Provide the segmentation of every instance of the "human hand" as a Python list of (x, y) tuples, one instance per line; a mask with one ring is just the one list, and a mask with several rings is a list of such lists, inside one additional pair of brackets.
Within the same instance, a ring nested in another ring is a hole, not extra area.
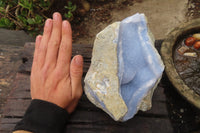
[(32, 99), (38, 99), (50, 102), (55, 104), (63, 108), (67, 108), (65, 109), (70, 113), (74, 110), (83, 92), (81, 82), (83, 70), (83, 60), (82, 56), (78, 55), (71, 60), (72, 48), (72, 33), (70, 23), (67, 21), (62, 21), (62, 16), (58, 13), (53, 13), (53, 19), (47, 19), (45, 23), (43, 36), (39, 35), (37, 36), (35, 46), (34, 60), (33, 61), (31, 76), (31, 95)]

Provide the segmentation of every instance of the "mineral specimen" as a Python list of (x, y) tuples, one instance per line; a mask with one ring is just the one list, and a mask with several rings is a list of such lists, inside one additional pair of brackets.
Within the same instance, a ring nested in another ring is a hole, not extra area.
[(197, 34), (193, 34), (193, 37), (197, 39), (198, 40), (200, 40), (200, 33), (195, 33)]
[(196, 58), (197, 57), (197, 53), (195, 52), (189, 52), (182, 54), (185, 56), (191, 57), (195, 57)]
[(161, 78), (164, 66), (160, 57), (158, 53), (154, 47), (154, 40), (148, 29), (145, 18), (144, 14), (136, 14), (132, 16), (125, 19), (121, 22), (117, 22), (112, 24), (107, 27), (97, 35), (94, 44), (92, 56), (91, 65), (85, 78), (85, 85), (84, 89), (87, 96), (89, 100), (97, 106), (102, 109), (110, 115), (114, 120), (119, 121), (125, 121), (131, 118), (140, 110), (145, 111), (151, 108), (151, 100), (153, 92)]
[(181, 55), (182, 55), (188, 50), (190, 49), (186, 46), (182, 46), (176, 51)]

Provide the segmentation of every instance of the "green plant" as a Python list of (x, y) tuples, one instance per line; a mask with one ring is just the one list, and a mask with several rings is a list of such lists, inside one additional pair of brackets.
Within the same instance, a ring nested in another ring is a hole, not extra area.
[[(42, 28), (47, 17), (44, 13), (48, 13), (52, 4), (53, 4), (54, 0), (0, 0), (0, 28), (5, 28), (17, 30), (24, 30), (33, 35), (35, 35), (42, 31)], [(66, 19), (70, 20), (69, 21), (73, 20), (73, 15), (77, 7), (76, 8), (76, 4), (74, 4), (69, 0), (67, 3), (67, 5), (63, 7), (66, 11), (66, 13), (63, 13)]]
[(0, 27), (5, 28), (21, 30), (24, 30), (32, 34), (35, 34), (39, 32), (43, 26), (44, 24), (45, 19), (47, 18), (44, 14), (44, 12), (48, 10), (53, 1), (47, 0), (1, 0), (0, 3)]
[(63, 15), (69, 20), (72, 20), (73, 18), (73, 13), (76, 9), (77, 8), (76, 5), (72, 5), (74, 4), (70, 1), (69, 0), (67, 6), (65, 6), (63, 7), (69, 11)]
[(0, 27), (5, 28), (11, 28), (11, 30), (14, 25), (13, 21), (12, 23), (8, 18), (1, 18), (0, 21)]

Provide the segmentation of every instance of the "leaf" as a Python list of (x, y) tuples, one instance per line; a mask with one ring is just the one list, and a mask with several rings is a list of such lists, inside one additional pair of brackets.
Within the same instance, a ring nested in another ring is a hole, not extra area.
[(14, 27), (14, 23), (12, 22), (7, 18), (4, 18), (4, 17), (0, 19), (0, 28), (13, 28)]
[(0, 28), (5, 28), (6, 26), (4, 19), (6, 18), (1, 18), (0, 21)]
[(49, 0), (45, 1), (44, 0), (40, 0), (39, 6), (44, 9), (47, 10), (48, 10), (51, 4), (51, 2)]
[(0, 7), (5, 7), (5, 2), (4, 1), (0, 1)]
[(65, 13), (64, 16), (69, 19), (74, 15), (70, 12), (67, 13)]
[(18, 0), (3, 0), (7, 2), (5, 3), (9, 5), (16, 6), (18, 4)]
[(68, 6), (71, 7), (72, 6), (72, 2), (70, 1), (68, 1)]
[(5, 15), (5, 9), (2, 7), (0, 7), (0, 13), (3, 15)]
[(35, 22), (34, 19), (30, 18), (27, 19), (28, 24), (32, 25), (36, 23)]
[[(0, 27), (7, 28), (18, 29), (22, 29), (28, 31), (33, 32), (38, 34), (39, 31), (41, 31), (42, 27), (44, 24), (44, 17), (41, 15), (44, 15), (43, 11), (47, 11), (52, 3), (52, 0), (0, 0)], [(12, 18), (13, 19), (17, 21), (12, 21), (5, 16), (5, 11), (6, 5), (9, 5), (10, 9), (7, 13), (8, 17)], [(68, 16), (70, 16), (69, 14)]]
[(32, 11), (33, 9), (33, 5), (32, 0), (30, 2), (27, 0), (21, 0), (17, 3), (24, 8), (29, 10)]
[(64, 15), (67, 19), (69, 17), (67, 13), (64, 14)]
[(68, 6), (64, 6), (65, 9), (69, 9)]
[(0, 11), (4, 11), (6, 10), (2, 7), (0, 7)]
[(42, 23), (43, 17), (37, 14), (35, 17), (35, 20), (37, 24), (38, 24)]
[(77, 6), (75, 4), (72, 9), (72, 12), (76, 10)]
[(20, 15), (18, 15), (17, 18), (22, 21), (22, 22), (25, 26), (27, 22), (26, 18)]
[(69, 10), (70, 12), (74, 12), (76, 9), (77, 8), (75, 4), (74, 6), (71, 1), (68, 1), (68, 5), (66, 6), (64, 6), (64, 8)]
[(33, 29), (33, 27), (29, 26), (27, 26), (27, 30), (29, 30), (29, 31)]
[(6, 25), (9, 26), (10, 24), (10, 20), (8, 19), (6, 19), (4, 20)]
[(28, 12), (28, 11), (29, 10), (26, 9), (22, 10), (20, 15), (25, 16), (27, 16)]

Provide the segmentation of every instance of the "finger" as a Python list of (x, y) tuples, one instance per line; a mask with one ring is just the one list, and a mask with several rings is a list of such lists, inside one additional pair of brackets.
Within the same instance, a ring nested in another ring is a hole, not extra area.
[(71, 62), (70, 69), (70, 74), (72, 89), (72, 98), (75, 98), (75, 100), (77, 96), (78, 98), (81, 94), (82, 96), (83, 89), (82, 91), (82, 86), (81, 82), (82, 83), (81, 81), (83, 72), (83, 59), (81, 55), (78, 55), (74, 57)]
[(42, 39), (42, 35), (39, 35), (36, 37), (35, 46), (34, 56), (34, 60), (35, 62), (38, 56), (37, 53), (38, 55), (38, 50)]
[(54, 66), (56, 64), (57, 60), (58, 49), (59, 49), (61, 37), (62, 29), (62, 18), (60, 14), (58, 13), (54, 13), (53, 16), (53, 27), (52, 32), (48, 45), (47, 54), (46, 56), (45, 65), (50, 66)]
[(40, 35), (39, 34), (36, 38), (35, 44), (35, 48), (33, 62), (33, 67), (38, 60), (38, 52), (39, 46), (41, 42), (42, 36)]
[(35, 50), (38, 50), (40, 43), (41, 43), (42, 35), (38, 35), (36, 38), (35, 45)]
[(38, 64), (41, 68), (42, 67), (45, 61), (46, 54), (48, 43), (52, 30), (52, 21), (51, 19), (47, 19), (45, 23), (43, 36), (42, 39), (38, 48)]
[(57, 62), (57, 66), (56, 66), (58, 69), (67, 70), (68, 73), (69, 71), (70, 63), (71, 59), (72, 47), (72, 32), (70, 24), (68, 21), (63, 21), (62, 28), (62, 37), (61, 44), (59, 50), (58, 58)]

